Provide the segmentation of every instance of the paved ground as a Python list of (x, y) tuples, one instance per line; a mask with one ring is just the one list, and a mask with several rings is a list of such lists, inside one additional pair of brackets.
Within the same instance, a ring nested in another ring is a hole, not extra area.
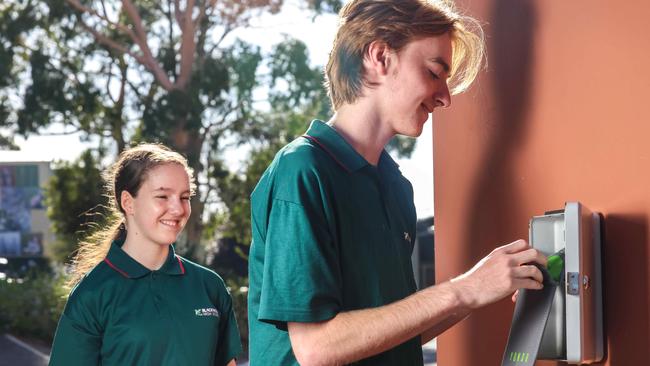
[[(0, 366), (47, 366), (48, 361), (47, 350), (35, 348), (10, 335), (0, 334)], [(436, 366), (436, 341), (434, 340), (423, 346), (424, 362), (424, 366)], [(238, 363), (241, 366), (248, 366), (248, 362)]]
[(47, 356), (40, 351), (9, 335), (1, 334), (0, 337), (0, 366), (47, 366), (49, 359)]

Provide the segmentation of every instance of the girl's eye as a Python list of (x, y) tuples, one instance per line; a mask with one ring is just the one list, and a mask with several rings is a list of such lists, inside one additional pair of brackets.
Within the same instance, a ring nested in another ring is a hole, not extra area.
[(162, 199), (167, 199), (167, 196), (161, 195), (157, 196), (155, 196), (155, 198)]
[(182, 200), (190, 201), (190, 197), (181, 197), (181, 201)]
[(439, 79), (439, 76), (430, 70), (429, 69), (429, 73), (433, 80), (434, 79), (436, 80)]

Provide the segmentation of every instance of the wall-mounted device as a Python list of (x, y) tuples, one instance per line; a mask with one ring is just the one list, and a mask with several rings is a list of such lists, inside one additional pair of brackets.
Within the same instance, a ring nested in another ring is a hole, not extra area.
[(536, 359), (565, 361), (571, 364), (586, 364), (601, 361), (604, 355), (604, 348), (601, 262), (601, 219), (599, 213), (593, 213), (578, 202), (568, 202), (563, 210), (551, 211), (531, 219), (529, 230), (529, 241), (531, 246), (548, 256), (548, 268), (540, 268), (544, 276), (544, 288), (540, 290), (521, 290), (516, 303), (507, 346), (503, 358), (502, 365), (517, 366), (533, 365)]

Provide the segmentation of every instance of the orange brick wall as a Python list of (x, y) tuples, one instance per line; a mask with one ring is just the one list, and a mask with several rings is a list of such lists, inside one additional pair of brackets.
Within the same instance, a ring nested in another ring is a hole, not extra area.
[[(463, 0), (458, 5), (483, 21), (488, 39), (488, 68), (469, 92), (453, 99), (451, 108), (435, 115), (433, 124), (436, 251), (436, 279), (441, 281), (462, 273), (496, 246), (520, 238), (527, 238), (528, 222), (531, 216), (563, 207), (565, 201), (578, 201), (605, 216), (604, 266), (605, 320), (607, 360), (600, 364), (615, 366), (650, 365), (650, 277), (649, 260), (650, 232), (648, 221), (650, 214), (650, 32), (650, 2), (639, 0), (620, 2), (608, 0), (539, 1), (521, 0)], [(500, 365), (513, 309), (511, 300), (504, 300), (477, 312), (438, 339), (438, 365), (443, 366)]]

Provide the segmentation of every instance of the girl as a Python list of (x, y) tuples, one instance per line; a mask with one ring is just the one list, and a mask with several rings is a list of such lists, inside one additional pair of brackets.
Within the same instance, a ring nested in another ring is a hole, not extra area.
[(71, 283), (74, 287), (58, 324), (49, 365), (235, 365), (234, 359), (241, 351), (240, 339), (230, 296), (221, 278), (215, 273), (175, 254), (172, 244), (183, 229), (190, 214), (190, 199), (195, 189), (192, 170), (183, 156), (161, 145), (143, 144), (123, 152), (105, 176), (112, 214), (109, 227), (82, 243), (74, 262), (74, 271)]

